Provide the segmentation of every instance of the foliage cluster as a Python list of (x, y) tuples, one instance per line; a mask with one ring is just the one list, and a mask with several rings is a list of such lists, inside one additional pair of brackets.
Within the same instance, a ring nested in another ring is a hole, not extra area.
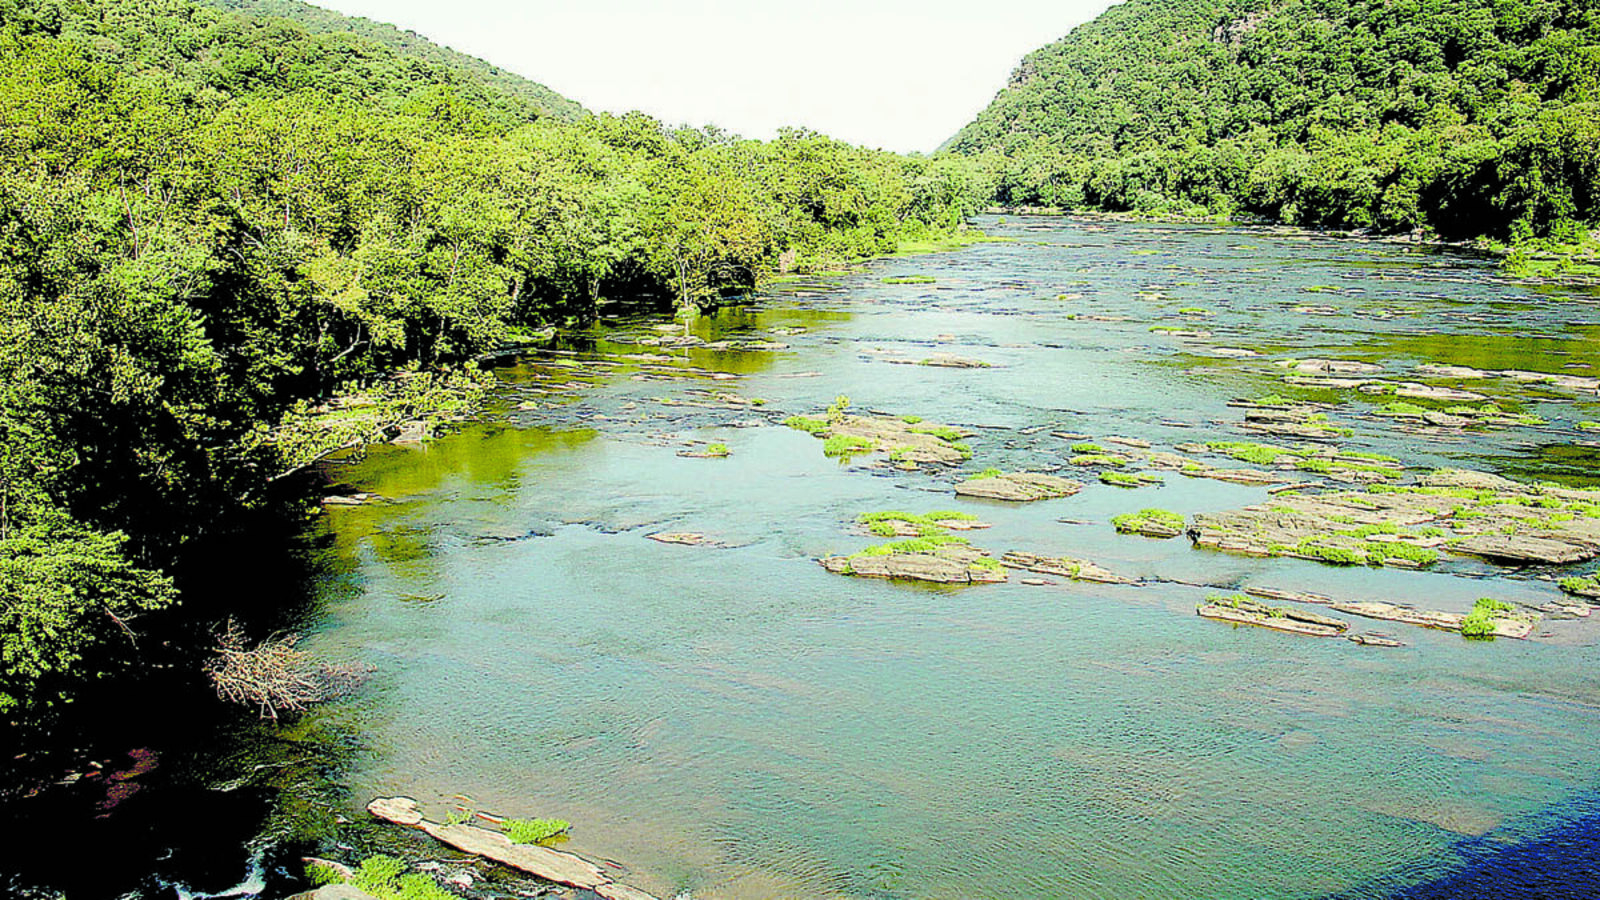
[(1453, 239), (1483, 236), (1506, 241), (1583, 244), (1600, 211), (1600, 14), (1580, 0), (1131, 0), (1026, 57), (991, 105), (946, 144), (984, 162), (1000, 205), (1232, 216), (1251, 215), (1306, 226), (1402, 232), (1423, 229)]
[(1495, 618), (1514, 611), (1515, 607), (1510, 604), (1490, 598), (1479, 598), (1464, 619), (1461, 626), (1461, 635), (1471, 638), (1488, 638), (1494, 636), (1496, 629)]
[[(175, 602), (166, 572), (191, 536), (216, 526), (221, 513), (257, 502), (272, 477), (423, 408), (446, 413), (476, 378), (459, 373), (479, 355), (546, 323), (592, 318), (608, 299), (702, 307), (748, 292), (771, 273), (839, 264), (954, 234), (984, 195), (965, 160), (904, 158), (793, 129), (764, 144), (708, 129), (673, 129), (643, 115), (591, 116), (544, 89), (383, 26), (353, 22), (284, 0), (213, 0), (217, 9), (181, 0), (0, 0), (0, 572), (0, 709), (55, 694), (70, 681), (113, 666), (132, 618)], [(342, 391), (364, 395), (368, 404), (330, 403)]]

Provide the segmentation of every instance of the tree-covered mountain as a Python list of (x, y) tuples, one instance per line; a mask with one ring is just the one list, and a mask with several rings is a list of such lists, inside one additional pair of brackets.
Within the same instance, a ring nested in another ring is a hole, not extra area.
[(120, 78), (155, 78), (183, 92), (189, 102), (202, 105), (249, 97), (281, 96), (301, 91), (389, 106), (403, 104), (419, 92), (444, 87), (473, 107), (500, 120), (526, 122), (546, 115), (571, 120), (583, 115), (581, 106), (543, 86), (405, 32), (364, 19), (346, 17), (291, 0), (212, 0), (203, 4), (181, 0), (151, 0), (145, 3), (106, 3), (95, 0), (0, 0), (0, 24), (74, 44), (87, 58), (114, 68)]
[[(274, 476), (368, 430), (349, 409), (413, 409), (438, 387), (470, 378), (470, 360), (523, 329), (593, 315), (602, 297), (643, 297), (694, 307), (750, 288), (779, 267), (828, 267), (955, 231), (983, 196), (960, 159), (908, 159), (794, 131), (766, 144), (708, 130), (673, 130), (641, 114), (564, 119), (520, 89), (511, 93), (427, 49), (420, 55), (348, 32), (172, 0), (0, 0), (0, 715), (32, 708), (128, 661), (140, 613), (171, 607), (179, 595), (167, 573), (196, 536), (218, 527), (229, 511), (257, 503)], [(338, 394), (363, 394), (368, 405), (325, 402)], [(204, 601), (187, 601), (192, 617), (205, 617)]]
[(1448, 237), (1566, 235), (1600, 215), (1600, 8), (1588, 0), (1129, 0), (1025, 58), (991, 105), (946, 144), (961, 154), (999, 153), (1006, 159), (998, 200), (1004, 204), (1257, 214), (1297, 224), (1397, 231), (1426, 228)]
[(201, 5), (244, 13), (256, 18), (275, 17), (291, 20), (311, 32), (358, 36), (386, 48), (407, 61), (420, 61), (476, 79), (504, 96), (517, 99), (546, 114), (574, 121), (585, 113), (581, 105), (540, 84), (482, 60), (437, 44), (416, 33), (362, 17), (347, 16), (297, 0), (197, 0)]

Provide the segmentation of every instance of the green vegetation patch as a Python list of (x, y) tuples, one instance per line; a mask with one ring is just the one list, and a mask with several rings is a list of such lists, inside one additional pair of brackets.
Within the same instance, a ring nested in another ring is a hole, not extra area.
[(921, 275), (911, 275), (909, 276), (896, 276), (886, 277), (882, 279), (883, 283), (888, 284), (928, 284), (935, 283), (937, 279), (931, 276)]
[(571, 826), (567, 820), (535, 818), (531, 819), (507, 818), (501, 822), (501, 829), (514, 844), (537, 844), (569, 831)]
[(858, 516), (856, 520), (874, 534), (888, 538), (901, 532), (894, 523), (900, 523), (905, 527), (915, 530), (920, 538), (942, 534), (948, 526), (944, 523), (953, 521), (962, 522), (976, 522), (977, 517), (969, 513), (950, 510), (941, 510), (920, 514), (893, 510), (864, 513)]
[(1123, 533), (1144, 533), (1154, 530), (1161, 530), (1182, 533), (1186, 526), (1186, 520), (1183, 515), (1159, 508), (1146, 508), (1134, 513), (1121, 514), (1112, 518), (1111, 522), (1117, 531)]
[(355, 871), (350, 881), (353, 886), (381, 900), (460, 900), (457, 896), (441, 886), (428, 875), (418, 872), (408, 872), (406, 862), (391, 856), (379, 855), (366, 858)]
[(1106, 471), (1099, 474), (1099, 480), (1103, 483), (1113, 486), (1127, 488), (1137, 488), (1162, 483), (1162, 479), (1158, 476), (1148, 473), (1127, 473), (1116, 471)]
[(824, 455), (831, 457), (846, 456), (855, 453), (871, 452), (876, 448), (876, 444), (873, 440), (847, 435), (834, 435), (827, 438), (824, 442), (823, 449)]
[(909, 431), (915, 433), (932, 435), (948, 443), (957, 443), (965, 436), (965, 432), (949, 426), (921, 426), (913, 424)]
[(1560, 588), (1564, 591), (1569, 593), (1592, 596), (1600, 596), (1600, 576), (1575, 576), (1562, 579), (1559, 583)]
[(1465, 617), (1461, 626), (1461, 632), (1464, 637), (1480, 639), (1492, 638), (1496, 631), (1496, 619), (1514, 611), (1515, 607), (1508, 603), (1490, 598), (1480, 598), (1475, 603), (1473, 608)]
[(1072, 457), (1069, 461), (1071, 465), (1084, 467), (1095, 466), (1121, 467), (1128, 463), (1127, 459), (1106, 454), (1085, 454)]
[(804, 431), (815, 436), (820, 435), (828, 430), (829, 423), (823, 420), (801, 416), (792, 416), (784, 420), (783, 424), (791, 428)]
[(895, 541), (868, 547), (850, 555), (847, 559), (904, 554), (933, 553), (941, 547), (952, 544), (968, 544), (967, 539), (956, 536), (940, 534)]
[(1260, 443), (1232, 441), (1212, 441), (1205, 444), (1208, 449), (1241, 461), (1262, 465), (1270, 465), (1285, 457), (1299, 458), (1304, 452)]

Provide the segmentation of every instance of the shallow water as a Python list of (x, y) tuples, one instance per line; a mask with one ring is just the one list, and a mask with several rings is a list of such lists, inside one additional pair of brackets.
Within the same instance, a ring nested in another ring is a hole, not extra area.
[[(1131, 491), (1094, 483), (1072, 498), (1022, 505), (955, 500), (956, 470), (911, 473), (824, 458), (819, 441), (778, 424), (848, 394), (852, 406), (971, 427), (972, 470), (1064, 467), (1074, 433), (1175, 443), (1248, 437), (1228, 400), (1273, 394), (1343, 403), (1330, 416), (1357, 431), (1342, 446), (1399, 456), (1417, 466), (1459, 465), (1585, 483), (1600, 474), (1574, 422), (1600, 418), (1595, 398), (1494, 380), (1464, 384), (1549, 424), (1446, 439), (1412, 436), (1364, 413), (1388, 398), (1287, 387), (1274, 360), (1317, 356), (1380, 363), (1394, 379), (1422, 361), (1596, 375), (1600, 346), (1595, 293), (1516, 286), (1473, 257), (1279, 231), (1014, 218), (985, 228), (1014, 241), (874, 265), (867, 274), (790, 286), (696, 324), (701, 338), (782, 340), (788, 349), (758, 352), (661, 350), (627, 343), (654, 323), (614, 320), (561, 345), (581, 360), (632, 352), (673, 357), (577, 374), (534, 356), (499, 371), (506, 384), (484, 421), (422, 448), (381, 447), (329, 464), (330, 479), (388, 502), (327, 511), (307, 536), (315, 583), (308, 648), (376, 667), (365, 690), (300, 722), (294, 739), (336, 748), (312, 792), (354, 819), (369, 798), (403, 792), (441, 817), (457, 794), (489, 813), (571, 819), (571, 850), (624, 863), (642, 888), (703, 898), (876, 897), (1270, 898), (1428, 896), (1425, 886), (1487, 856), (1483, 848), (1538, 840), (1599, 788), (1600, 656), (1589, 621), (1552, 622), (1535, 641), (1466, 642), (1457, 635), (1390, 626), (1409, 646), (1385, 649), (1228, 626), (1195, 617), (1194, 604), (1217, 590), (1259, 585), (1464, 610), (1480, 595), (1537, 604), (1559, 597), (1545, 570), (1510, 572), (1452, 557), (1425, 573), (1228, 556), (1113, 532), (1111, 515), (1153, 505), (1189, 514), (1262, 501), (1265, 490), (1167, 474), (1161, 487)], [(1144, 584), (932, 587), (830, 576), (813, 560), (873, 544), (849, 524), (864, 510), (967, 509), (995, 526), (969, 535), (978, 547), (1088, 558)], [(671, 405), (712, 389), (766, 402), (738, 411)], [(1575, 898), (1600, 891), (1582, 857), (1553, 853), (1540, 868), (1570, 866)], [(981, 358), (991, 369), (891, 364), (939, 353)], [(719, 546), (668, 546), (646, 538), (657, 531), (701, 531)], [(653, 380), (676, 366), (731, 372), (737, 379)], [(679, 458), (693, 440), (728, 444), (727, 459)], [(1202, 340), (1152, 332), (1163, 325), (1212, 332)], [(887, 276), (933, 275), (933, 284), (884, 284)], [(1217, 348), (1259, 350), (1260, 358), (1228, 359)]]

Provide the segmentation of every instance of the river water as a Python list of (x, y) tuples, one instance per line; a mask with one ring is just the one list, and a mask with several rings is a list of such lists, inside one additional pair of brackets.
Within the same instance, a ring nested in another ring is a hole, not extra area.
[[(1283, 898), (1507, 895), (1503, 872), (1526, 870), (1582, 897), (1600, 894), (1587, 835), (1600, 782), (1600, 623), (1548, 620), (1531, 641), (1467, 642), (1457, 635), (1393, 625), (1406, 647), (1381, 648), (1224, 625), (1193, 615), (1208, 594), (1254, 585), (1463, 611), (1482, 595), (1540, 606), (1561, 595), (1548, 579), (1594, 568), (1507, 570), (1448, 556), (1427, 573), (1238, 557), (1113, 532), (1110, 516), (1148, 506), (1190, 514), (1263, 502), (1265, 489), (1165, 474), (1163, 485), (1131, 491), (1094, 482), (1074, 497), (1023, 505), (955, 499), (952, 483), (981, 468), (1063, 470), (1077, 435), (1142, 439), (1159, 450), (1198, 440), (1251, 440), (1230, 400), (1274, 394), (1328, 403), (1331, 422), (1354, 430), (1341, 446), (1400, 457), (1419, 471), (1446, 464), (1583, 485), (1600, 477), (1579, 422), (1600, 418), (1597, 398), (1511, 380), (1416, 379), (1419, 363), (1600, 375), (1600, 293), (1508, 283), (1490, 263), (1460, 254), (1276, 230), (1023, 218), (979, 223), (1005, 242), (875, 264), (863, 273), (797, 282), (693, 324), (703, 341), (779, 341), (787, 347), (751, 350), (640, 346), (662, 320), (614, 319), (497, 370), (504, 383), (484, 419), (425, 447), (377, 447), (328, 464), (329, 490), (375, 492), (384, 502), (328, 509), (305, 533), (303, 560), (311, 571), (306, 648), (375, 670), (361, 691), (273, 733), (273, 763), (235, 752), (212, 781), (269, 773), (268, 843), (297, 831), (366, 848), (389, 838), (347, 835), (371, 797), (406, 793), (441, 818), (460, 796), (482, 812), (570, 819), (570, 850), (623, 863), (639, 887), (698, 898)], [(972, 511), (994, 527), (968, 534), (975, 546), (1090, 559), (1141, 584), (926, 586), (829, 575), (814, 560), (876, 543), (851, 525), (863, 511)], [(1393, 398), (1288, 385), (1278, 361), (1314, 357), (1375, 363), (1384, 378), (1469, 387), (1546, 424), (1454, 435), (1408, 433), (1370, 411)], [(787, 415), (817, 415), (840, 394), (859, 409), (967, 427), (974, 459), (959, 469), (896, 470), (871, 457), (825, 458), (819, 440), (780, 424)], [(986, 369), (907, 365), (938, 353), (985, 361)], [(701, 532), (708, 546), (658, 544), (656, 532)], [(727, 444), (728, 458), (682, 458), (698, 441)], [(697, 406), (716, 391), (760, 404)]]

